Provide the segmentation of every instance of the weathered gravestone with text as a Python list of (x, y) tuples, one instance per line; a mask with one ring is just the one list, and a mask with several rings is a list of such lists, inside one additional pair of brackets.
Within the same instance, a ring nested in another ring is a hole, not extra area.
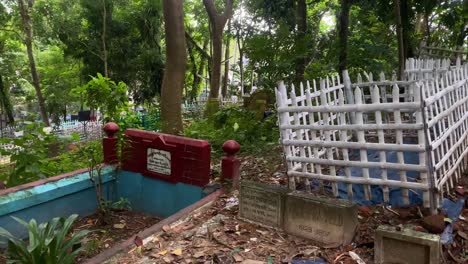
[(379, 226), (375, 233), (374, 261), (376, 264), (391, 263), (425, 264), (432, 264), (441, 263), (440, 255), (441, 249), (440, 236), (416, 231), (406, 228), (399, 230), (391, 226)]
[(320, 243), (325, 247), (335, 247), (348, 244), (352, 241), (358, 224), (357, 211), (357, 206), (351, 202), (312, 195), (304, 193), (293, 192), (287, 195), (285, 202), (284, 225), (284, 230), (290, 234), (313, 240)]
[(248, 181), (242, 181), (240, 187), (239, 217), (245, 220), (257, 223), (261, 225), (277, 228), (282, 228), (283, 224), (284, 199), (289, 189), (283, 187), (275, 186)]

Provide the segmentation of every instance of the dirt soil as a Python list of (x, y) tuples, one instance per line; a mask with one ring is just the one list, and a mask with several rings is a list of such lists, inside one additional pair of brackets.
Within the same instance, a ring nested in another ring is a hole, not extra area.
[(83, 244), (84, 250), (82, 254), (77, 258), (76, 262), (81, 263), (107, 249), (126, 240), (137, 233), (157, 223), (160, 219), (137, 212), (126, 210), (111, 210), (108, 218), (108, 223), (100, 226), (98, 223), (97, 215), (95, 214), (81, 219), (74, 224), (74, 232), (78, 232), (80, 230), (88, 230), (93, 231), (87, 235)]

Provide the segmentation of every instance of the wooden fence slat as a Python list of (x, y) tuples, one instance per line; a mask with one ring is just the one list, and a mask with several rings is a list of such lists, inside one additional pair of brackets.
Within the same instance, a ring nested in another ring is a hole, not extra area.
[[(409, 194), (407, 189), (402, 189), (402, 198), (403, 202), (405, 205), (409, 204)], [(393, 98), (394, 102), (399, 100), (399, 96), (400, 90), (398, 86), (394, 84), (393, 91)], [(396, 144), (403, 144), (403, 135), (401, 130), (396, 130)], [(394, 121), (397, 125), (401, 124), (401, 115), (400, 111), (396, 110), (394, 112)], [(397, 153), (397, 162), (401, 165), (405, 164), (404, 163), (404, 156), (403, 152), (399, 151)], [(399, 173), (401, 182), (407, 182), (406, 171), (400, 169)]]
[[(325, 93), (326, 83), (325, 85), (325, 80), (321, 79), (320, 83), (321, 95), (321, 101), (322, 105), (327, 106), (330, 99), (330, 97), (327, 98), (327, 94)], [(331, 137), (330, 132), (331, 131), (328, 130), (324, 131), (324, 141), (327, 142), (331, 141)], [(326, 148), (327, 155), (327, 159), (331, 161), (333, 161), (333, 155), (332, 148)], [(333, 195), (336, 197), (338, 196), (338, 189), (335, 181), (334, 183), (333, 181), (332, 186)], [(330, 121), (329, 114), (330, 113), (323, 113), (323, 117), (324, 123), (328, 125)], [(330, 166), (329, 168), (331, 176), (336, 176), (336, 171), (335, 166)], [(328, 87), (328, 77), (326, 81)]]
[[(372, 94), (372, 103), (377, 104), (381, 103), (380, 102), (380, 97), (379, 90), (378, 86), (375, 86), (375, 87)], [(389, 194), (389, 190), (388, 186), (382, 186), (384, 201), (386, 203), (390, 202)], [(385, 144), (385, 141), (384, 134), (383, 130), (378, 130), (378, 140), (379, 144)], [(375, 112), (375, 118), (377, 126), (382, 124), (382, 118), (380, 110)], [(386, 156), (386, 152), (384, 151), (379, 151), (379, 156), (380, 162), (385, 163), (387, 162)], [(383, 169), (382, 170), (381, 176), (384, 181), (387, 181), (387, 170)]]
[[(355, 98), (357, 106), (362, 104), (362, 96), (361, 91), (359, 87), (358, 86), (355, 90)], [(367, 152), (366, 148), (361, 148), (360, 151), (360, 159), (362, 163), (368, 163)], [(371, 199), (371, 195), (370, 186), (368, 185), (364, 185), (364, 193), (366, 201)], [(356, 112), (356, 124), (360, 125), (364, 125), (363, 122), (363, 113), (361, 112)], [(363, 131), (357, 131), (357, 136), (358, 142), (362, 143), (366, 143), (365, 137)], [(362, 167), (362, 170), (363, 178), (367, 180), (369, 179), (369, 169), (365, 167)]]
[[(342, 129), (344, 130), (340, 130), (340, 139), (343, 143), (347, 143), (348, 139), (347, 130)], [(353, 191), (352, 184), (348, 182), (347, 187), (347, 195), (349, 200), (352, 201), (353, 199)], [(339, 124), (343, 126), (346, 125), (346, 113), (339, 113)], [(349, 161), (349, 155), (348, 148), (344, 147), (340, 149), (342, 149), (343, 160), (345, 161)], [(338, 95), (339, 99), (339, 105), (344, 105), (344, 97), (343, 92), (344, 91), (340, 90)], [(345, 175), (349, 180), (352, 177), (350, 168), (346, 166), (344, 169), (345, 173)]]

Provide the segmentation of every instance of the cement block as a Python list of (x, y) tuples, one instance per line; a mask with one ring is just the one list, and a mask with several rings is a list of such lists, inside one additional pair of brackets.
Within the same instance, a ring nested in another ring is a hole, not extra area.
[(440, 263), (440, 252), (441, 248), (440, 237), (436, 235), (420, 232), (409, 229), (404, 229), (398, 232), (393, 226), (379, 226), (375, 234), (374, 258), (376, 264), (390, 263), (409, 264), (435, 264)]
[(277, 228), (282, 228), (283, 224), (283, 219), (284, 203), (285, 197), (288, 192), (287, 188), (278, 186), (274, 186), (250, 181), (242, 181), (240, 185), (239, 212), (239, 218), (262, 225)]
[(321, 244), (325, 247), (336, 247), (341, 245), (345, 245), (350, 243), (354, 237), (358, 222), (357, 213), (357, 206), (347, 201), (318, 196), (305, 193), (294, 192), (287, 195), (285, 205), (284, 230), (293, 235), (313, 240)]

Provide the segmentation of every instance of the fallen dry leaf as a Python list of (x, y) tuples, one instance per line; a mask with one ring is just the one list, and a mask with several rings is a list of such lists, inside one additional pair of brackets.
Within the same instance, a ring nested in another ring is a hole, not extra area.
[(168, 232), (172, 229), (171, 228), (169, 225), (165, 225), (162, 227), (163, 231)]
[(198, 251), (200, 252), (196, 252), (193, 256), (195, 258), (199, 258), (203, 256), (205, 256), (205, 252), (203, 251)]
[(138, 236), (136, 236), (134, 240), (135, 245), (138, 247), (144, 246), (143, 245), (143, 240)]
[(458, 231), (457, 234), (461, 237), (466, 240), (468, 240), (468, 235), (462, 231)]
[(159, 251), (158, 255), (162, 256), (166, 254), (167, 254), (168, 250), (165, 250), (160, 252)]
[(240, 262), (244, 260), (244, 259), (240, 254), (236, 253), (235, 252), (232, 256), (236, 262)]
[(250, 259), (247, 259), (242, 262), (240, 263), (243, 264), (264, 264), (264, 263), (263, 261), (259, 261)]
[(170, 253), (177, 256), (183, 255), (182, 254), (182, 249), (180, 248), (178, 248), (174, 250)]
[(121, 229), (125, 228), (126, 224), (124, 223), (120, 223), (122, 224), (114, 224), (113, 227), (117, 229)]

